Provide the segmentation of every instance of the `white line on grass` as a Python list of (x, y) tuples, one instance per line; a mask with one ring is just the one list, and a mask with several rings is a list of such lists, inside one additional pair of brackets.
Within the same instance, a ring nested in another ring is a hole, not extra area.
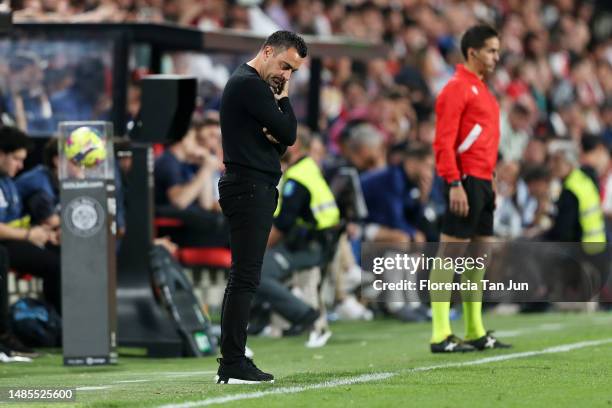
[(376, 373), (372, 374), (368, 374), (337, 380), (333, 380), (310, 385), (278, 388), (273, 390), (231, 395), (213, 398), (201, 401), (190, 402), (179, 404), (174, 404), (164, 405), (163, 408), (179, 408), (197, 407), (228, 402), (238, 401), (237, 400), (258, 398), (275, 394), (286, 394), (297, 393), (309, 390), (324, 388), (328, 388), (345, 385), (381, 380), (389, 378), (395, 375), (394, 373)]
[(587, 347), (595, 346), (612, 343), (612, 338), (600, 340), (588, 341), (550, 347), (542, 350), (522, 352), (518, 353), (506, 354), (494, 356), (463, 362), (450, 363), (438, 365), (412, 368), (401, 371), (398, 373), (427, 371), (444, 368), (450, 368), (467, 366), (484, 364), (509, 360), (553, 353), (566, 352)]
[(555, 331), (560, 330), (567, 327), (567, 325), (559, 323), (546, 323), (534, 327), (526, 328), (521, 328), (513, 330), (503, 330), (495, 331), (496, 337), (504, 338), (511, 337), (516, 337), (525, 334), (529, 334), (535, 331)]
[[(121, 373), (124, 374), (136, 374), (143, 375), (164, 376), (167, 378), (182, 378), (191, 376), (208, 375), (216, 373), (216, 371), (194, 371), (180, 372), (168, 371), (170, 372), (148, 373)], [(82, 387), (78, 387), (77, 390), (82, 391), (90, 391), (106, 389), (112, 388), (114, 386), (109, 384), (110, 385), (88, 386)], [(133, 380), (120, 380), (112, 382), (115, 384), (125, 384), (136, 383), (149, 382), (153, 380), (149, 379), (135, 379)], [(116, 376), (118, 374), (112, 374)]]
[(306, 391), (374, 381), (384, 380), (403, 373), (429, 371), (438, 369), (460, 367), (484, 364), (553, 353), (566, 352), (587, 347), (596, 346), (612, 343), (612, 338), (599, 340), (587, 341), (550, 347), (542, 350), (531, 351), (499, 355), (468, 361), (412, 368), (393, 373), (382, 373), (366, 374), (354, 377), (302, 386), (287, 387), (283, 387), (266, 391), (261, 391), (223, 396), (197, 401), (188, 402), (176, 404), (169, 404), (161, 406), (160, 408), (191, 408), (219, 404), (241, 400), (261, 398), (270, 395), (299, 393)]

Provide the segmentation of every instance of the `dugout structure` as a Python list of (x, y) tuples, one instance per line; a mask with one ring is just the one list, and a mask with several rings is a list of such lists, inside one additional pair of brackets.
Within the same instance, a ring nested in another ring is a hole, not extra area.
[[(127, 114), (129, 74), (135, 68), (145, 68), (152, 74), (163, 73), (164, 56), (176, 52), (243, 56), (254, 55), (266, 37), (232, 30), (205, 31), (168, 24), (129, 23), (19, 23), (13, 25), (11, 32), (0, 41), (0, 56), (8, 65), (15, 57), (20, 59), (9, 68), (17, 69), (25, 64), (34, 64), (40, 69), (56, 69), (52, 73), (60, 78), (67, 74), (56, 66), (72, 59), (74, 67), (71, 72), (82, 72), (91, 88), (84, 96), (94, 99), (89, 103), (93, 106), (104, 105), (104, 100), (95, 99), (107, 97), (111, 103), (105, 118), (112, 122), (116, 133), (122, 136), (130, 119)], [(129, 189), (127, 193), (128, 208), (126, 215), (127, 234), (123, 240), (118, 258), (117, 291), (117, 338), (119, 346), (146, 347), (150, 356), (181, 356), (181, 342), (172, 323), (157, 305), (151, 289), (149, 256), (153, 234), (153, 198), (151, 192), (150, 170), (152, 153), (141, 145), (133, 156), (133, 171), (128, 176)], [(305, 35), (304, 38), (309, 48), (310, 72), (305, 110), (306, 122), (312, 130), (317, 131), (320, 108), (322, 59), (346, 57), (356, 60), (366, 61), (379, 57), (386, 57), (390, 49), (385, 45), (359, 41), (344, 37), (318, 37)], [(50, 136), (59, 120), (83, 120), (74, 109), (63, 112), (54, 111), (50, 117), (41, 117), (34, 125), (38, 128), (29, 132), (36, 136)], [(70, 98), (66, 98), (56, 105), (62, 107), (70, 106)], [(83, 69), (84, 61), (90, 64)], [(133, 63), (139, 59), (141, 66)], [(38, 53), (38, 58), (31, 56)]]

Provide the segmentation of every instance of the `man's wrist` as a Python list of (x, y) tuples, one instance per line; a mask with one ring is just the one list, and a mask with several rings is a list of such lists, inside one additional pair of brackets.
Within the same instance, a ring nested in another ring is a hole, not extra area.
[(449, 182), (449, 186), (452, 188), (456, 187), (460, 187), (461, 185), (461, 181), (460, 179), (456, 179)]

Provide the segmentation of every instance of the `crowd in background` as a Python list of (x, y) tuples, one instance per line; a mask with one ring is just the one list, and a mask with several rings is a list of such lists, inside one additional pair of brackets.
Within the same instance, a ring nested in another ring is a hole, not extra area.
[[(435, 176), (431, 145), (435, 136), (434, 100), (463, 59), (458, 44), (462, 32), (479, 21), (493, 25), (500, 32), (502, 48), (500, 64), (488, 82), (501, 107), (501, 135), (497, 173), (497, 208), (494, 233), (505, 239), (544, 237), (547, 230), (554, 228), (555, 202), (560, 186), (549, 166), (550, 151), (560, 143), (570, 143), (583, 166), (597, 183), (605, 216), (612, 219), (612, 25), (612, 16), (605, 8), (605, 2), (565, 0), (505, 1), (397, 0), (354, 1), (258, 0), (223, 1), (159, 0), (24, 0), (12, 2), (15, 21), (148, 22), (170, 22), (205, 30), (224, 28), (250, 31), (264, 36), (280, 28), (313, 35), (343, 35), (366, 41), (383, 42), (390, 46), (388, 57), (357, 61), (346, 58), (323, 59), (319, 137), (309, 151), (331, 180), (339, 167), (348, 165), (358, 171), (369, 214), (362, 220), (347, 223), (348, 237), (355, 244), (361, 241), (405, 242), (438, 240), (440, 216), (444, 211), (441, 180)], [(13, 80), (4, 82), (3, 110), (19, 128), (30, 133), (52, 129), (55, 125), (45, 121), (63, 110), (80, 113), (71, 119), (106, 118), (110, 99), (109, 68), (96, 58), (69, 65), (66, 60), (42, 61), (35, 55), (24, 53), (2, 67)], [(206, 56), (184, 58), (178, 55), (170, 60), (175, 73), (197, 73), (201, 80), (199, 116), (183, 144), (169, 148), (190, 163), (190, 176), (208, 181), (189, 198), (197, 199), (209, 222), (224, 230), (213, 187), (223, 167), (216, 111), (223, 86), (237, 61), (223, 65), (224, 60)], [(292, 78), (292, 97), (297, 114), (304, 118), (309, 63)], [(128, 114), (132, 119), (138, 111), (138, 76), (133, 77), (128, 92)], [(180, 182), (184, 174), (159, 176), (174, 180), (168, 189)], [(162, 192), (159, 204), (175, 204)], [(66, 70), (48, 69), (62, 65)]]
[[(490, 84), (499, 100), (502, 112), (498, 199), (503, 210), (498, 213), (498, 234), (505, 237), (521, 236), (535, 223), (546, 223), (545, 210), (548, 199), (546, 191), (538, 190), (537, 205), (532, 202), (523, 209), (526, 188), (525, 177), (547, 178), (545, 167), (549, 143), (554, 139), (568, 139), (580, 146), (584, 135), (600, 137), (606, 148), (612, 140), (612, 17), (605, 13), (604, 2), (580, 2), (569, 0), (521, 2), (515, 1), (305, 1), (295, 0), (273, 1), (113, 1), (34, 1), (12, 2), (16, 21), (136, 21), (171, 22), (203, 29), (233, 28), (266, 35), (277, 29), (286, 29), (305, 34), (324, 35), (344, 35), (359, 39), (387, 43), (392, 49), (387, 57), (363, 62), (340, 58), (325, 60), (321, 96), (320, 132), (326, 142), (327, 159), (341, 153), (362, 171), (376, 170), (398, 161), (393, 154), (410, 140), (432, 143), (435, 127), (433, 105), (437, 94), (462, 60), (457, 40), (465, 29), (478, 21), (488, 22), (500, 30), (503, 56)], [(204, 91), (205, 109), (216, 109), (224, 81), (233, 67), (215, 70), (200, 68), (194, 63), (182, 67), (178, 57), (174, 64), (174, 71), (196, 70), (204, 82), (211, 81), (215, 86)], [(607, 161), (599, 155), (595, 166), (606, 213), (612, 214), (612, 197), (609, 193)], [(306, 69), (304, 74), (297, 74), (293, 82), (296, 112), (303, 114)], [(347, 125), (370, 124), (355, 129), (355, 139), (345, 145)], [(91, 110), (91, 104), (104, 105), (103, 100), (85, 104)]]

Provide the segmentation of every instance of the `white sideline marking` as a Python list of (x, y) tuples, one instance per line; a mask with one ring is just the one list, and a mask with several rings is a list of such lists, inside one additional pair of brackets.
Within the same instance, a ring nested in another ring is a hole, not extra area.
[[(148, 373), (137, 373), (143, 375), (147, 374), (157, 376), (164, 375), (168, 378), (179, 378), (200, 375), (207, 375), (212, 374), (217, 372), (215, 371), (198, 371), (178, 372), (170, 371), (172, 372)], [(113, 385), (102, 385), (98, 386), (93, 386), (77, 387), (76, 390), (81, 391), (92, 391), (99, 390), (108, 389), (113, 387)], [(122, 380), (114, 381), (113, 384), (123, 384), (138, 383), (149, 382), (152, 380), (146, 379), (135, 379), (133, 380)], [(137, 374), (135, 373), (126, 373), (129, 374)]]
[(339, 380), (332, 380), (321, 383), (303, 386), (285, 387), (274, 389), (273, 390), (231, 395), (204, 400), (179, 404), (171, 404), (162, 406), (161, 408), (182, 408), (197, 407), (236, 401), (236, 400), (259, 398), (269, 395), (278, 394), (286, 394), (297, 393), (313, 389), (328, 388), (344, 385), (348, 385), (385, 379), (389, 378), (395, 375), (394, 373), (375, 373), (373, 374), (366, 374)]
[(569, 344), (550, 347), (542, 350), (530, 351), (493, 356), (464, 362), (450, 363), (432, 366), (418, 367), (401, 371), (398, 373), (409, 372), (429, 371), (442, 368), (450, 368), (484, 364), (514, 359), (554, 353), (565, 352), (592, 346), (596, 346), (605, 344), (612, 343), (612, 338), (607, 339), (581, 342)]
[(375, 381), (391, 378), (399, 374), (415, 372), (429, 371), (438, 369), (460, 367), (484, 364), (553, 353), (566, 352), (587, 347), (596, 346), (612, 343), (612, 338), (606, 339), (580, 342), (550, 347), (542, 350), (531, 351), (499, 355), (468, 361), (412, 368), (393, 373), (386, 372), (382, 373), (367, 374), (338, 380), (334, 380), (310, 385), (278, 388), (266, 391), (262, 391), (230, 395), (183, 403), (162, 405), (158, 408), (191, 408), (219, 404), (241, 400), (261, 398), (269, 395), (298, 393), (310, 390), (328, 388), (345, 385)]
[(512, 337), (516, 337), (525, 334), (529, 334), (535, 331), (557, 331), (567, 327), (567, 325), (559, 323), (546, 323), (534, 327), (528, 328), (521, 328), (513, 330), (503, 330), (495, 331), (495, 336), (501, 338)]
[(193, 371), (189, 372), (167, 372), (165, 376), (167, 378), (179, 378), (193, 376), (206, 375), (215, 374), (218, 372), (216, 371)]

